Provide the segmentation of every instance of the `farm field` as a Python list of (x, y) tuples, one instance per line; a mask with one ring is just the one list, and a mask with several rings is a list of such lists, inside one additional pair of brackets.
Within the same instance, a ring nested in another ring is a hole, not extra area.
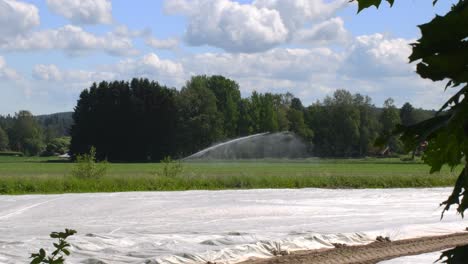
[[(465, 231), (468, 222), (453, 210), (440, 219), (441, 209), (438, 205), (451, 193), (451, 188), (438, 188), (416, 189), (407, 188), (382, 190), (374, 189), (347, 190), (329, 189), (292, 189), (155, 192), (100, 193), (44, 195), (0, 195), (0, 263), (25, 263), (32, 252), (42, 248), (50, 252), (53, 240), (47, 235), (53, 231), (63, 231), (65, 227), (75, 229), (78, 233), (70, 238), (71, 254), (67, 259), (70, 263), (136, 263), (191, 264), (212, 262), (231, 264), (240, 262), (252, 257), (263, 258), (273, 257), (275, 251), (284, 250), (294, 251), (333, 248), (333, 244), (364, 245), (374, 242), (377, 236), (389, 237), (392, 241), (413, 238), (451, 234)], [(427, 262), (418, 263), (434, 263), (436, 257)]]
[(38, 194), (61, 193), (104, 192), (150, 191), (207, 190), (241, 189), (290, 188), (412, 188), (453, 186), (460, 169), (451, 170), (445, 167), (441, 173), (429, 174), (429, 167), (419, 161), (411, 162), (403, 162), (396, 158), (380, 159), (371, 158), (367, 159), (318, 159), (292, 160), (267, 160), (224, 162), (181, 162), (182, 169), (180, 173), (168, 175), (164, 170), (165, 163), (108, 163), (106, 176), (95, 179), (81, 179), (71, 176), (75, 164), (54, 159), (36, 157), (32, 158), (22, 157), (0, 157), (0, 194)]

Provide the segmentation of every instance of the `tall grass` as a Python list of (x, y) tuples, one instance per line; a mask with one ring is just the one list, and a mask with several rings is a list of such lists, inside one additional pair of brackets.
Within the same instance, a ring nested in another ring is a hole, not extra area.
[(97, 178), (75, 177), (71, 175), (75, 165), (71, 163), (46, 162), (40, 159), (11, 158), (5, 159), (0, 158), (0, 194), (42, 194), (65, 193), (101, 192), (150, 191), (205, 190), (272, 188), (397, 188), (454, 186), (459, 170), (452, 172), (446, 168), (439, 174), (429, 174), (427, 166), (418, 162), (410, 163), (404, 163), (397, 160), (378, 159), (352, 160), (336, 160), (270, 161), (242, 162), (183, 163), (183, 169), (175, 173), (163, 173), (166, 163), (115, 164), (109, 162), (106, 175)]
[(386, 177), (374, 176), (340, 176), (336, 175), (330, 176), (273, 176), (263, 175), (255, 176), (249, 175), (227, 176), (189, 175), (170, 177), (158, 175), (134, 176), (114, 176), (110, 175), (95, 179), (83, 179), (70, 176), (4, 177), (0, 178), (0, 194), (45, 194), (58, 193), (107, 192), (144, 191), (168, 191), (191, 190), (213, 190), (236, 189), (279, 188), (398, 188), (421, 187), (433, 187), (450, 186), (454, 184), (456, 176), (449, 176), (433, 175), (422, 177), (414, 177), (406, 175), (395, 175)]

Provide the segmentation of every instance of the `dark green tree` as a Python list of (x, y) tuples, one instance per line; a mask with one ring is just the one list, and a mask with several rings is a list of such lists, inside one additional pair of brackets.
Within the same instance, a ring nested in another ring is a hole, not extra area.
[(212, 91), (216, 98), (216, 102), (217, 110), (223, 114), (223, 133), (225, 137), (230, 138), (236, 137), (238, 133), (239, 111), (239, 105), (241, 100), (241, 96), (238, 84), (234, 81), (229, 79), (222, 76), (217, 75), (215, 76), (207, 77), (207, 88)]
[(307, 141), (311, 141), (313, 137), (313, 132), (306, 124), (304, 118), (304, 108), (299, 98), (293, 98), (291, 101), (291, 105), (287, 112), (287, 117), (289, 121), (289, 130), (295, 133), (300, 136)]
[(145, 161), (152, 160), (157, 161), (166, 155), (175, 155), (177, 150), (175, 146), (177, 117), (176, 102), (176, 91), (160, 85), (156, 82), (152, 82), (146, 79), (133, 79), (130, 83), (121, 81), (109, 82), (102, 82), (98, 84), (94, 84), (88, 89), (84, 90), (81, 94), (73, 115), (74, 123), (71, 130), (72, 137), (70, 151), (75, 156), (81, 154), (89, 153), (92, 146), (96, 147), (96, 156), (98, 160), (123, 161)]
[(32, 156), (40, 154), (45, 147), (43, 141), (42, 130), (38, 123), (33, 116), (29, 111), (22, 110), (15, 114), (14, 121), (12, 127), (8, 131), (8, 136), (10, 140), (10, 147), (12, 150), (19, 151)]
[[(355, 156), (356, 154), (356, 145), (359, 140), (359, 133), (360, 115), (359, 110), (354, 103), (354, 100), (352, 94), (344, 90), (336, 90), (332, 98), (327, 98), (323, 101), (325, 105), (330, 108), (331, 120), (333, 120), (331, 137), (335, 138), (333, 145), (335, 155), (346, 157)], [(333, 142), (333, 139), (329, 140)]]
[(314, 144), (315, 154), (320, 156), (349, 157), (359, 155), (360, 123), (360, 109), (356, 104), (353, 95), (347, 91), (343, 90), (336, 90), (332, 97), (326, 97), (322, 102), (318, 102), (314, 104), (307, 109), (307, 118), (306, 122), (308, 126), (314, 133)]
[(208, 78), (205, 76), (196, 76), (191, 78), (181, 90), (178, 97), (179, 123), (178, 141), (184, 154), (190, 154), (209, 146), (213, 143), (222, 139), (223, 135), (223, 114), (217, 110), (216, 97), (212, 91), (208, 87)]
[(400, 116), (401, 124), (404, 126), (408, 126), (412, 125), (416, 122), (414, 114), (415, 112), (415, 110), (412, 105), (408, 102), (407, 102), (401, 107), (400, 112)]
[(274, 97), (274, 107), (276, 111), (276, 116), (278, 127), (278, 131), (289, 131), (290, 129), (290, 121), (288, 118), (288, 112), (290, 108), (291, 104), (291, 102), (294, 97), (291, 93), (288, 93), (284, 94), (275, 94)]
[(251, 108), (252, 108), (252, 104), (250, 98), (242, 98), (239, 104), (239, 110), (238, 131), (238, 135), (241, 136), (246, 136), (255, 133), (255, 124), (253, 124), (252, 114), (253, 112)]
[(379, 124), (377, 118), (375, 107), (372, 103), (371, 98), (367, 96), (363, 96), (357, 93), (354, 97), (354, 102), (358, 108), (360, 116), (359, 121), (359, 156), (364, 156), (375, 152), (374, 147), (374, 143), (379, 133)]
[(9, 147), (9, 139), (7, 134), (0, 126), (0, 151), (4, 151), (8, 149)]
[(381, 137), (386, 139), (386, 144), (391, 152), (402, 153), (402, 144), (398, 136), (394, 134), (398, 125), (402, 124), (401, 123), (399, 111), (394, 104), (394, 100), (392, 98), (388, 98), (384, 103), (382, 112), (379, 117), (379, 120), (381, 124), (381, 134), (380, 132)]
[(278, 97), (270, 93), (262, 94), (258, 93), (254, 91), (251, 96), (250, 100), (250, 104), (249, 111), (251, 120), (252, 128), (253, 133), (270, 132), (276, 132), (279, 130), (278, 119)]
[(258, 120), (260, 127), (260, 132), (275, 132), (279, 131), (278, 118), (277, 104), (275, 104), (275, 97), (272, 93), (267, 93), (260, 96), (260, 120)]

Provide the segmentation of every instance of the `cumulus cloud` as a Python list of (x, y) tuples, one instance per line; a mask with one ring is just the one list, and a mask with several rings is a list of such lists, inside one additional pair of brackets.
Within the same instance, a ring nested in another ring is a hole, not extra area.
[(6, 62), (4, 58), (1, 55), (0, 58), (0, 79), (7, 80), (17, 80), (21, 78), (19, 74), (13, 69), (8, 67)]
[(189, 71), (198, 73), (209, 74), (222, 74), (230, 76), (234, 78), (255, 78), (282, 79), (292, 81), (302, 81), (307, 80), (310, 76), (315, 74), (335, 72), (341, 61), (341, 55), (335, 53), (331, 50), (327, 48), (303, 49), (289, 49), (278, 48), (261, 53), (255, 54), (206, 53), (193, 56), (195, 57), (185, 59), (184, 63)]
[(346, 30), (344, 26), (344, 22), (340, 17), (336, 17), (329, 20), (320, 23), (313, 26), (312, 28), (299, 30), (295, 37), (295, 40), (301, 43), (315, 45), (323, 45), (332, 44), (336, 43), (345, 44), (349, 41), (351, 37), (347, 30)]
[(137, 77), (142, 77), (160, 81), (163, 83), (170, 85), (179, 85), (183, 83), (185, 79), (184, 68), (182, 64), (169, 60), (162, 59), (153, 53), (148, 53), (140, 58), (123, 60), (114, 65), (107, 66), (105, 70), (116, 73), (117, 78), (126, 79)]
[(74, 23), (83, 24), (110, 24), (112, 21), (112, 3), (108, 0), (47, 0), (47, 3), (50, 10), (55, 13), (65, 17)]
[(118, 36), (112, 33), (108, 33), (102, 36), (97, 36), (85, 31), (80, 27), (71, 25), (67, 25), (57, 29), (51, 29), (40, 31), (30, 33), (30, 34), (18, 36), (9, 40), (9, 41), (0, 45), (1, 49), (9, 51), (25, 51), (48, 50), (54, 50), (59, 49), (63, 50), (70, 55), (80, 55), (88, 53), (92, 51), (103, 51), (111, 55), (133, 55), (137, 53), (133, 46), (131, 39)]
[[(35, 94), (49, 91), (53, 91), (54, 96), (67, 95), (72, 101), (66, 103), (72, 106), (76, 99), (72, 95), (77, 92), (89, 87), (93, 82), (108, 81), (116, 80), (116, 74), (113, 72), (109, 72), (101, 70), (84, 70), (78, 69), (64, 70), (53, 64), (39, 64), (34, 66), (32, 75), (36, 84), (33, 91)], [(43, 90), (36, 88), (46, 85), (47, 89)]]
[(72, 70), (64, 70), (53, 64), (39, 64), (34, 66), (32, 76), (37, 80), (51, 82), (64, 82), (65, 85), (86, 88), (88, 84), (104, 80), (108, 81), (117, 80), (125, 80), (136, 77), (142, 77), (160, 81), (163, 83), (171, 85), (181, 85), (185, 80), (184, 69), (182, 64), (169, 60), (162, 59), (152, 52), (139, 58), (121, 60), (115, 64), (103, 65), (93, 70), (82, 70), (78, 69)]
[[(291, 92), (302, 99), (306, 105), (333, 93), (337, 89), (346, 89), (354, 93), (369, 94), (374, 100), (375, 104), (380, 105), (388, 97), (394, 97), (399, 106), (409, 99), (415, 106), (433, 108), (444, 94), (443, 88), (429, 81), (420, 79), (414, 72), (414, 66), (407, 64), (408, 49), (407, 44), (410, 40), (390, 37), (378, 34), (355, 37), (349, 40), (349, 48), (336, 50), (329, 48), (312, 47), (307, 49), (301, 48), (274, 48), (267, 51), (255, 53), (236, 53), (214, 52), (189, 55), (175, 60), (163, 59), (152, 52), (140, 57), (123, 59), (114, 64), (100, 66), (89, 71), (79, 70), (62, 70), (54, 65), (36, 65), (33, 72), (34, 79), (49, 83), (55, 83), (57, 87), (69, 87), (78, 90), (88, 87), (90, 83), (105, 80), (127, 80), (134, 77), (145, 77), (170, 86), (181, 87), (191, 75), (206, 74), (211, 75), (220, 74), (238, 81), (244, 96), (248, 96), (253, 90), (264, 92)], [(367, 75), (366, 70), (373, 73)]]
[(232, 78), (240, 83), (241, 91), (245, 97), (255, 90), (261, 92), (274, 92), (278, 93), (289, 92), (301, 97), (306, 103), (312, 102), (314, 98), (319, 98), (331, 91), (339, 87), (336, 83), (336, 72), (340, 65), (343, 55), (327, 48), (297, 49), (276, 48), (265, 52), (249, 54), (209, 53), (199, 54), (183, 59), (184, 69), (191, 75), (202, 74), (212, 75), (219, 74)]
[(312, 48), (308, 49), (290, 48), (275, 48), (265, 52), (249, 54), (213, 53), (197, 54), (182, 60), (185, 69), (190, 75), (201, 74), (221, 74), (234, 79), (240, 83), (243, 94), (248, 95), (254, 90), (265, 92), (284, 92), (289, 91), (298, 96), (307, 104), (331, 94), (337, 89), (347, 89), (354, 93), (368, 94), (374, 99), (376, 104), (381, 104), (387, 97), (394, 97), (399, 105), (409, 100), (419, 107), (433, 108), (437, 99), (448, 96), (440, 85), (420, 78), (414, 71), (414, 65), (408, 63), (407, 57), (411, 51), (407, 44), (412, 40), (397, 38), (393, 38), (379, 34), (374, 34), (349, 39), (350, 48), (342, 50), (337, 50), (326, 48)]
[(355, 40), (349, 51), (346, 59), (343, 63), (342, 71), (341, 72), (351, 77), (358, 78), (372, 78), (405, 76), (412, 75), (415, 70), (415, 66), (408, 63), (408, 58), (411, 53), (411, 48), (409, 44), (411, 40), (400, 38), (390, 38), (383, 35), (384, 34), (376, 33), (378, 34), (358, 36)]
[(96, 82), (104, 80), (111, 80), (115, 79), (115, 74), (111, 72), (99, 71), (72, 70), (63, 70), (59, 69), (56, 65), (52, 64), (47, 65), (43, 64), (37, 64), (33, 69), (33, 77), (37, 80), (47, 81), (52, 82), (57, 82), (64, 81), (68, 83), (76, 82), (81, 84), (82, 83), (87, 83)]
[(157, 49), (172, 49), (176, 48), (179, 44), (179, 40), (177, 38), (159, 39), (152, 36), (151, 29), (147, 28), (142, 30), (134, 30), (130, 29), (125, 25), (118, 25), (112, 33), (113, 35), (124, 38), (143, 38), (147, 46)]
[(158, 39), (153, 37), (150, 37), (146, 39), (145, 43), (149, 46), (156, 49), (175, 49), (179, 44), (179, 40), (175, 38), (162, 39)]
[(125, 25), (120, 25), (116, 27), (112, 33), (116, 36), (127, 38), (136, 38), (140, 37), (142, 38), (146, 38), (151, 36), (151, 30), (148, 28), (141, 30), (134, 30), (130, 29)]
[(278, 11), (282, 20), (290, 31), (294, 32), (302, 28), (305, 23), (310, 22), (315, 22), (325, 20), (332, 16), (335, 12), (349, 2), (345, 0), (335, 0), (331, 2), (330, 1), (326, 2), (322, 0), (290, 0), (286, 1), (282, 0), (254, 0), (253, 5), (259, 8), (266, 8)]
[(237, 52), (257, 52), (269, 49), (284, 42), (287, 38), (288, 34), (288, 30), (282, 21), (277, 11), (264, 8), (258, 8), (252, 5), (241, 4), (227, 0), (212, 1), (208, 0), (185, 1), (179, 0), (177, 1), (166, 1), (166, 11), (173, 13), (176, 12), (181, 12), (189, 16), (189, 22), (185, 37), (186, 42), (192, 45), (197, 46), (206, 44), (222, 48), (228, 51)]
[[(188, 24), (185, 36), (185, 41), (192, 46), (209, 45), (218, 47), (230, 52), (242, 52), (247, 53), (262, 52), (288, 42), (292, 39), (298, 30), (308, 23), (321, 21), (329, 18), (347, 1), (337, 0), (330, 3), (323, 0), (292, 0), (288, 1), (270, 0), (257, 0), (250, 4), (241, 4), (228, 0), (220, 0), (216, 1), (208, 0), (173, 0), (165, 2), (165, 12), (172, 14), (182, 14), (188, 16)], [(322, 28), (321, 37), (325, 37), (325, 28)]]
[(41, 65), (36, 65), (33, 70), (33, 77), (40, 80), (53, 81), (57, 81), (62, 80), (62, 74), (61, 72), (56, 65), (50, 64), (52, 65), (48, 65), (40, 64)]
[(39, 25), (40, 21), (38, 8), (31, 4), (13, 0), (0, 0), (0, 41), (16, 35), (27, 31), (34, 27)]

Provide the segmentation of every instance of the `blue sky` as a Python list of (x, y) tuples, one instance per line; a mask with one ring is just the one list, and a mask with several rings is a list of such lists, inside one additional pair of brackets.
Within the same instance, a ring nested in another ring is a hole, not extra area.
[(243, 96), (248, 96), (254, 90), (262, 92), (291, 92), (308, 104), (332, 94), (336, 89), (346, 89), (352, 92), (370, 95), (376, 105), (381, 105), (386, 98), (392, 97), (399, 106), (408, 101), (417, 107), (436, 108), (448, 94), (443, 91), (443, 84), (420, 79), (414, 72), (415, 66), (406, 62), (411, 50), (408, 45), (419, 37), (419, 31), (416, 26), (429, 21), (437, 13), (442, 14), (448, 11), (453, 1), (442, 1), (434, 8), (431, 0), (399, 0), (391, 9), (385, 2), (378, 11), (373, 7), (357, 15), (357, 5), (346, 0), (258, 0), (252, 1), (211, 0), (0, 0), (0, 114), (14, 113), (22, 108), (40, 114), (73, 110), (80, 91), (101, 80), (129, 79), (133, 77), (146, 77), (179, 89), (190, 76), (201, 74), (221, 74), (239, 82)]

